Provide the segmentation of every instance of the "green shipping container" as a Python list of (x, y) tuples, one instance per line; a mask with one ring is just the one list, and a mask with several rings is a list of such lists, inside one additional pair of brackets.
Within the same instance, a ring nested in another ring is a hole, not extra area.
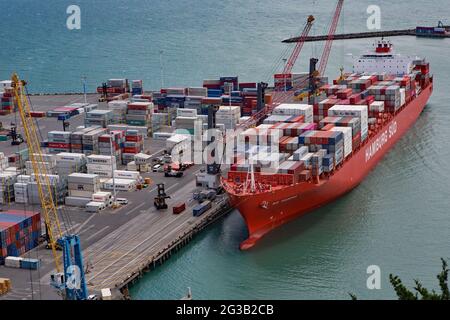
[(129, 125), (140, 126), (146, 126), (147, 124), (147, 122), (146, 121), (134, 120), (127, 120), (127, 124)]

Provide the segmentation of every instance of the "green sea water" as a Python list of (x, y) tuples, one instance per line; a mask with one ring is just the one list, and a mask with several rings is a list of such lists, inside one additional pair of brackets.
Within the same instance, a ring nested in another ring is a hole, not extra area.
[[(232, 213), (203, 232), (162, 266), (148, 273), (131, 291), (132, 299), (179, 299), (190, 286), (195, 299), (349, 299), (348, 291), (366, 299), (396, 298), (388, 282), (389, 273), (399, 274), (410, 287), (415, 278), (421, 279), (427, 287), (437, 288), (436, 274), (440, 271), (440, 257), (450, 257), (450, 139), (449, 85), (450, 81), (450, 39), (420, 39), (413, 37), (392, 38), (397, 51), (406, 54), (424, 56), (430, 61), (435, 80), (435, 89), (429, 104), (414, 126), (366, 179), (352, 192), (333, 203), (282, 227), (266, 236), (254, 249), (244, 252), (238, 250), (239, 243), (247, 237), (246, 225), (237, 211)], [(274, 63), (286, 46), (280, 40), (299, 34), (309, 13), (317, 18), (312, 34), (321, 34), (326, 32), (336, 1), (288, 1), (251, 0), (199, 1), (177, 0), (78, 0), (81, 9), (81, 30), (67, 30), (66, 25), (66, 9), (73, 1), (57, 0), (38, 1), (20, 0), (1, 4), (0, 19), (2, 46), (0, 53), (0, 79), (7, 79), (14, 70), (29, 81), (30, 90), (34, 92), (82, 91), (81, 78), (86, 75), (90, 92), (106, 78), (143, 79), (145, 89), (157, 89), (161, 86), (160, 51), (163, 51), (163, 81), (166, 86), (198, 86), (203, 79), (229, 75), (239, 75), (242, 81), (269, 80)], [(367, 7), (372, 4), (380, 5), (382, 30), (412, 28), (418, 24), (433, 25), (450, 16), (450, 8), (445, 0), (421, 1), (383, 1), (347, 0), (337, 32), (366, 31)], [(364, 51), (373, 40), (335, 41), (326, 73), (333, 78), (338, 75), (340, 65), (351, 68), (351, 53), (358, 54)], [(310, 56), (321, 52), (322, 44), (305, 44), (295, 71), (305, 71)], [(366, 285), (368, 265), (380, 266), (382, 282), (380, 290), (369, 290)]]

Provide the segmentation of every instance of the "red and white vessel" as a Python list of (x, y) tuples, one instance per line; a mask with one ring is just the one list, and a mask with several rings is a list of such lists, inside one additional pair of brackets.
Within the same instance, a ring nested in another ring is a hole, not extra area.
[[(352, 74), (346, 74), (331, 85), (325, 85), (319, 89), (326, 98), (312, 106), (317, 130), (305, 131), (298, 138), (298, 148), (308, 151), (308, 155), (295, 158), (295, 150), (280, 147), (284, 152), (282, 159), (287, 159), (292, 166), (292, 170), (268, 174), (261, 173), (258, 165), (234, 164), (222, 179), (223, 186), (229, 195), (232, 203), (244, 218), (248, 228), (249, 236), (240, 246), (243, 250), (250, 248), (269, 231), (291, 220), (320, 207), (342, 196), (357, 186), (416, 121), (424, 108), (433, 90), (433, 80), (429, 72), (429, 63), (420, 58), (395, 54), (389, 41), (379, 40), (371, 51), (355, 59)], [(359, 125), (352, 127), (351, 148), (342, 155), (340, 139), (346, 139), (337, 135), (340, 126), (350, 126), (353, 118), (359, 118)], [(364, 110), (365, 105), (367, 112), (352, 113), (352, 109)], [(296, 142), (295, 134), (291, 139), (282, 139)], [(324, 162), (328, 161), (325, 169)]]

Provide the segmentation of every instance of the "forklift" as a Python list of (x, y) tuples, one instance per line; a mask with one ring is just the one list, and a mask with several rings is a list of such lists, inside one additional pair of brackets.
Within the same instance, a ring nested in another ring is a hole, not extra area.
[(11, 127), (8, 136), (10, 136), (12, 140), (11, 143), (11, 145), (19, 145), (25, 141), (22, 136), (22, 135), (17, 133), (17, 127), (15, 123), (11, 123)]
[(158, 183), (157, 186), (158, 195), (154, 198), (154, 206), (155, 206), (157, 210), (161, 210), (169, 208), (166, 202), (166, 199), (171, 198), (165, 192), (165, 187), (163, 183)]
[(98, 100), (99, 102), (103, 102), (107, 101), (108, 96), (107, 87), (107, 83), (102, 83), (102, 93), (99, 99)]

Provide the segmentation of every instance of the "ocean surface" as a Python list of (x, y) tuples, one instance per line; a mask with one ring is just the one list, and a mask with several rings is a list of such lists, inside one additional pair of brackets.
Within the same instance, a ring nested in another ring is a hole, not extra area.
[[(450, 149), (449, 145), (450, 127), (449, 93), (450, 73), (450, 40), (420, 39), (413, 37), (397, 37), (392, 39), (398, 52), (428, 57), (435, 80), (435, 90), (429, 104), (415, 125), (358, 188), (336, 202), (278, 229), (267, 236), (252, 251), (240, 252), (237, 245), (248, 235), (239, 212), (234, 212), (209, 228), (162, 266), (147, 274), (131, 291), (133, 299), (179, 299), (191, 287), (195, 299), (349, 299), (349, 291), (364, 299), (396, 298), (388, 280), (389, 273), (397, 274), (411, 287), (414, 279), (421, 279), (426, 287), (438, 288), (436, 275), (440, 270), (440, 257), (450, 258)], [(75, 0), (19, 0), (1, 4), (0, 25), (2, 43), (0, 53), (0, 79), (7, 79), (14, 70), (29, 81), (30, 92), (82, 92), (82, 77), (86, 77), (89, 92), (109, 78), (143, 79), (145, 89), (159, 89), (162, 83), (166, 86), (199, 86), (204, 79), (238, 74), (241, 81), (268, 81), (288, 46), (280, 41), (299, 34), (309, 14), (317, 16), (312, 34), (326, 33), (336, 1), (312, 1), (226, 0), (220, 1), (194, 0)], [(366, 32), (367, 7), (374, 3), (381, 7), (381, 26), (383, 30), (412, 28), (418, 25), (434, 25), (440, 20), (450, 17), (450, 7), (446, 1), (381, 1), (349, 0), (345, 3), (338, 32)], [(335, 41), (326, 73), (333, 78), (337, 76), (341, 65), (350, 71), (352, 56), (367, 49), (373, 40)], [(66, 8), (75, 2), (81, 9), (81, 30), (69, 30), (66, 26)], [(295, 70), (304, 72), (310, 55), (320, 54), (323, 43), (305, 44)], [(381, 290), (369, 290), (366, 285), (368, 265), (378, 265), (381, 271)]]

